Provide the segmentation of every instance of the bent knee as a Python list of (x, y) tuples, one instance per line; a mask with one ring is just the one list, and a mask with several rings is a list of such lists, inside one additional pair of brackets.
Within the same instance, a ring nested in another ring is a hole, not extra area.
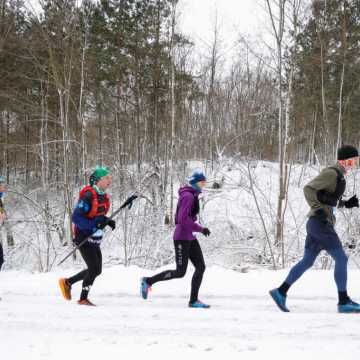
[(305, 269), (306, 270), (311, 268), (314, 264), (316, 259), (312, 258), (307, 258), (309, 259), (303, 259), (298, 263), (298, 267), (299, 266)]
[(330, 254), (335, 261), (335, 262), (339, 262), (344, 263), (346, 264), (348, 261), (348, 257), (343, 249), (341, 249), (343, 248), (335, 250), (332, 254), (331, 252)]
[(339, 257), (339, 261), (342, 263), (347, 264), (348, 262), (348, 256), (344, 253)]
[(99, 267), (92, 267), (88, 269), (88, 270), (91, 275), (91, 276), (95, 277), (99, 276), (102, 272), (102, 269)]
[(175, 275), (174, 277), (178, 278), (182, 278), (184, 277), (186, 273), (186, 269), (181, 268), (181, 269), (176, 270)]
[(205, 264), (201, 264), (203, 265), (200, 265), (196, 267), (196, 271), (201, 272), (199, 273), (204, 273), (206, 269), (206, 268)]
[(308, 261), (305, 266), (308, 268), (310, 268), (314, 265), (315, 261), (316, 260), (310, 260), (312, 261)]

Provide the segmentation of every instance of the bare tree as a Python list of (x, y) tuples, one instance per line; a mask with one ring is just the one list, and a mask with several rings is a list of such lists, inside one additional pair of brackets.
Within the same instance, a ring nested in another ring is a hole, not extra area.
[(175, 46), (174, 41), (176, 21), (176, 12), (177, 0), (172, 1), (171, 29), (170, 50), (170, 71), (171, 77), (170, 81), (171, 99), (171, 126), (170, 149), (170, 206), (170, 224), (173, 224), (174, 202), (174, 189), (175, 155), (176, 138), (175, 129), (175, 113), (176, 109), (175, 98)]
[[(274, 2), (266, 0), (267, 11), (270, 18), (273, 33), (275, 38), (276, 46), (276, 64), (278, 108), (278, 148), (279, 170), (279, 189), (277, 205), (276, 228), (276, 234), (275, 243), (281, 250), (281, 262), (283, 267), (285, 267), (284, 223), (288, 194), (288, 190), (291, 166), (289, 166), (290, 156), (289, 157), (290, 131), (292, 97), (295, 59), (297, 50), (296, 41), (298, 30), (299, 16), (302, 4), (302, 0), (281, 0)], [(284, 56), (284, 52), (287, 18), (290, 18), (291, 30), (290, 43), (292, 51), (291, 55), (286, 84), (286, 91), (284, 91), (285, 75)]]

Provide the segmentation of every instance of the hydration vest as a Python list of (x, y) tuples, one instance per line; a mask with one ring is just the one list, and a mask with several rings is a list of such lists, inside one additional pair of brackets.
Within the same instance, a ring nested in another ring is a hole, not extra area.
[[(200, 211), (199, 200), (197, 195), (196, 197), (193, 193), (192, 195), (194, 199), (194, 202), (192, 207), (190, 210), (189, 216), (192, 218), (196, 217), (199, 213)], [(175, 223), (177, 226), (177, 218), (180, 207), (180, 200), (177, 205), (177, 207), (175, 215)]]
[(346, 181), (344, 176), (342, 172), (340, 171), (335, 167), (329, 167), (337, 172), (337, 181), (336, 188), (333, 194), (331, 195), (339, 201), (342, 197), (345, 191), (346, 187)]
[(1, 197), (0, 199), (0, 214), (4, 214), (5, 212), (4, 206)]
[(110, 205), (110, 199), (108, 195), (109, 194), (104, 194), (104, 196), (99, 196), (95, 190), (92, 186), (88, 185), (89, 186), (86, 186), (80, 191), (79, 198), (82, 198), (85, 194), (85, 193), (89, 191), (92, 195), (91, 202), (91, 209), (86, 215), (87, 218), (93, 218), (96, 216), (107, 215), (105, 214), (109, 211)]

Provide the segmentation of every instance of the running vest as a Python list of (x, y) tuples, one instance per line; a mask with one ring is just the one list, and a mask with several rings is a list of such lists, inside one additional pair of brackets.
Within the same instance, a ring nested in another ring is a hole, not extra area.
[[(189, 216), (193, 218), (199, 214), (200, 210), (199, 201), (198, 196), (197, 196), (193, 194), (192, 195), (194, 198), (194, 202), (192, 207), (190, 210)], [(177, 205), (177, 207), (175, 215), (175, 223), (177, 226), (177, 218), (180, 207), (180, 200)]]
[(0, 212), (1, 214), (5, 213), (5, 211), (3, 203), (1, 197), (0, 200)]
[(336, 187), (334, 192), (330, 192), (326, 190), (319, 190), (317, 193), (317, 197), (319, 201), (323, 204), (333, 207), (336, 207), (338, 203), (345, 191), (346, 185), (346, 183), (344, 175), (335, 167), (329, 167), (329, 169), (332, 169), (336, 171), (337, 175), (337, 180)]
[(346, 181), (344, 176), (342, 172), (340, 171), (335, 167), (329, 167), (337, 172), (337, 181), (336, 188), (333, 194), (332, 194), (337, 201), (339, 201), (342, 197), (345, 191), (346, 187)]
[(92, 195), (91, 202), (91, 207), (90, 211), (86, 215), (87, 218), (93, 218), (96, 216), (107, 215), (105, 214), (109, 211), (110, 205), (110, 200), (108, 194), (104, 194), (103, 196), (99, 196), (95, 190), (92, 186), (86, 186), (80, 191), (79, 198), (81, 199), (85, 194), (85, 193), (89, 191)]

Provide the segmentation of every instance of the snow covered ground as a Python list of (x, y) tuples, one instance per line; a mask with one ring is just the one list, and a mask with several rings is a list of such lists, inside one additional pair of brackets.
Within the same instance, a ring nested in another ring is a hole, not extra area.
[[(60, 273), (34, 274), (25, 272), (9, 271), (0, 272), (0, 359), (104, 359), (185, 359), (262, 359), (302, 359), (306, 356), (310, 359), (358, 359), (360, 355), (360, 315), (341, 315), (336, 312), (336, 294), (332, 271), (310, 271), (290, 290), (288, 303), (291, 313), (282, 313), (275, 307), (267, 293), (269, 289), (278, 285), (285, 275), (284, 271), (254, 270), (244, 274), (214, 266), (207, 269), (201, 291), (201, 300), (211, 303), (212, 309), (188, 309), (187, 304), (192, 267), (185, 278), (157, 284), (153, 288), (149, 300), (145, 301), (139, 297), (138, 285), (140, 276), (154, 273), (134, 267), (114, 266), (105, 269), (93, 287), (90, 298), (97, 304), (96, 308), (81, 307), (75, 303), (81, 287), (76, 284), (73, 291), (74, 300), (68, 303), (61, 297), (57, 284), (58, 277), (71, 275), (75, 270), (65, 270)], [(360, 271), (351, 271), (349, 275), (350, 295), (356, 300), (360, 300)]]
[[(121, 245), (121, 220), (117, 230), (105, 239), (102, 247), (106, 266), (92, 289), (90, 299), (99, 306), (95, 308), (81, 307), (75, 304), (80, 292), (80, 284), (74, 286), (72, 302), (67, 302), (61, 297), (57, 282), (59, 277), (72, 275), (77, 270), (65, 268), (77, 266), (69, 260), (63, 268), (47, 273), (34, 273), (9, 269), (34, 269), (38, 268), (31, 252), (34, 247), (25, 247), (14, 256), (5, 248), (7, 271), (0, 272), (0, 348), (0, 360), (57, 359), (115, 360), (126, 359), (204, 359), (290, 359), (343, 359), (360, 359), (360, 314), (341, 315), (336, 312), (337, 297), (332, 271), (311, 270), (290, 290), (288, 303), (291, 313), (281, 313), (269, 297), (268, 290), (280, 284), (288, 271), (266, 271), (266, 265), (242, 254), (243, 249), (262, 255), (264, 240), (263, 228), (249, 186), (247, 168), (243, 163), (221, 168), (214, 178), (225, 180), (220, 190), (209, 189), (204, 196), (204, 208), (200, 215), (203, 224), (210, 227), (213, 235), (209, 238), (199, 237), (208, 266), (199, 298), (213, 306), (208, 310), (187, 308), (192, 266), (185, 279), (155, 284), (148, 300), (144, 301), (139, 295), (139, 278), (155, 272), (132, 266), (127, 268), (114, 264), (123, 260), (124, 251)], [(302, 193), (303, 185), (317, 173), (317, 169), (295, 166), (292, 173), (285, 230), (287, 265), (294, 263), (302, 253), (305, 236), (304, 226), (308, 209)], [(272, 237), (276, 206), (278, 168), (275, 163), (258, 162), (250, 165), (256, 193), (268, 232)], [(151, 256), (167, 258), (172, 254), (171, 229), (167, 230), (157, 224), (145, 232), (148, 238), (141, 249), (155, 249)], [(360, 227), (357, 209), (352, 212), (339, 212), (337, 226), (341, 239), (346, 243), (350, 235), (358, 240)], [(360, 301), (360, 285), (359, 256), (350, 256), (349, 294), (356, 301)], [(25, 222), (16, 234), (17, 244), (25, 232), (27, 241), (30, 233)], [(356, 189), (353, 177), (349, 179), (349, 197)], [(66, 246), (57, 252), (57, 260), (61, 259), (69, 250)], [(136, 232), (129, 249), (139, 248)], [(251, 269), (248, 273), (235, 272), (230, 268)], [(143, 259), (146, 252), (133, 253), (134, 258)], [(130, 214), (137, 216), (137, 204)], [(230, 269), (213, 265), (219, 264)]]

